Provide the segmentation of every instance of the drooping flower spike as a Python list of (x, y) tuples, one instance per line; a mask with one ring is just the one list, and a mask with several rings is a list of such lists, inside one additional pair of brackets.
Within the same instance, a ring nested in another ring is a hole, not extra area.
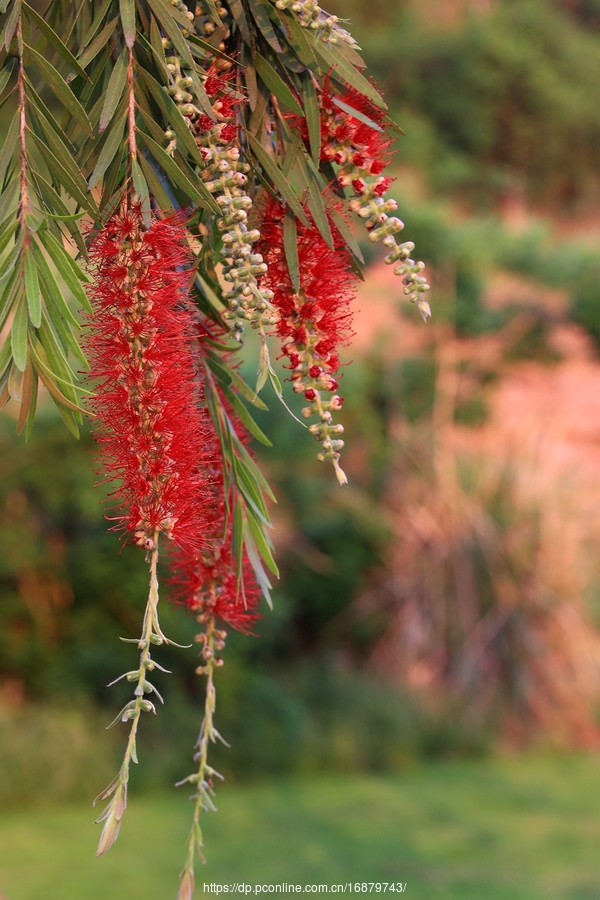
[(151, 656), (151, 647), (167, 641), (157, 620), (158, 590), (157, 568), (160, 538), (166, 538), (187, 553), (200, 553), (206, 539), (206, 475), (198, 463), (206, 443), (206, 427), (199, 407), (201, 396), (198, 384), (195, 315), (188, 296), (189, 273), (186, 268), (190, 255), (185, 239), (185, 230), (179, 218), (153, 220), (147, 229), (143, 223), (142, 203), (127, 196), (92, 242), (89, 254), (95, 277), (89, 292), (93, 310), (88, 319), (87, 349), (96, 393), (90, 404), (95, 416), (95, 436), (100, 446), (103, 480), (115, 485), (110, 495), (114, 506), (111, 517), (122, 531), (146, 550), (150, 569), (150, 589), (140, 641), (136, 641), (141, 652), (139, 668), (122, 676), (135, 683), (134, 698), (122, 709), (115, 721), (131, 722), (129, 738), (119, 775), (98, 798), (109, 801), (98, 821), (105, 822), (97, 852), (102, 855), (116, 840), (126, 805), (130, 762), (137, 762), (136, 739), (141, 712), (156, 711), (146, 694), (160, 695), (147, 675), (158, 666)]
[(196, 551), (203, 544), (205, 525), (202, 514), (205, 493), (203, 472), (196, 464), (205, 442), (205, 427), (200, 413), (195, 358), (195, 315), (187, 294), (189, 253), (185, 240), (185, 230), (179, 218), (154, 220), (148, 230), (144, 227), (140, 204), (122, 205), (98, 234), (89, 249), (95, 278), (89, 294), (94, 311), (88, 320), (89, 335), (87, 349), (96, 393), (90, 404), (96, 418), (95, 437), (100, 445), (104, 480), (114, 484), (112, 517), (140, 546), (153, 550), (160, 535)]
[(330, 248), (316, 227), (307, 227), (298, 222), (297, 230), (298, 285), (294, 287), (285, 252), (284, 227), (285, 208), (272, 199), (267, 205), (262, 226), (261, 251), (268, 265), (268, 273), (262, 281), (273, 293), (273, 304), (278, 313), (276, 331), (282, 342), (282, 352), (287, 357), (294, 391), (302, 394), (309, 405), (303, 408), (303, 416), (308, 419), (318, 417), (318, 422), (311, 424), (308, 429), (322, 445), (319, 461), (332, 461), (340, 484), (348, 481), (339, 464), (343, 426), (333, 422), (334, 414), (342, 408), (343, 398), (338, 395), (339, 348), (349, 342), (352, 335), (352, 317), (350, 305), (354, 295), (357, 277), (350, 267), (350, 261), (337, 231), (332, 227), (335, 244)]
[[(396, 200), (384, 198), (394, 179), (382, 174), (393, 160), (392, 143), (385, 129), (387, 113), (356, 90), (349, 88), (336, 93), (328, 76), (320, 96), (321, 160), (338, 166), (336, 177), (340, 186), (354, 191), (349, 208), (364, 220), (372, 243), (380, 240), (389, 251), (384, 261), (394, 266), (394, 273), (403, 279), (405, 295), (417, 305), (424, 319), (431, 315), (429, 304), (424, 295), (430, 288), (423, 274), (424, 264), (410, 258), (415, 245), (411, 242), (400, 243), (397, 237), (405, 225), (397, 216), (391, 215), (399, 208)], [(309, 140), (307, 123), (298, 117), (293, 117), (308, 146)]]

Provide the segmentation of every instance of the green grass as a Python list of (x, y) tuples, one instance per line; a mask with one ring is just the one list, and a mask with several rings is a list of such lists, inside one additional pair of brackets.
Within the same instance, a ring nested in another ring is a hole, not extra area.
[[(199, 897), (203, 882), (332, 884), (358, 881), (407, 882), (406, 895), (414, 900), (589, 900), (600, 897), (600, 762), (587, 757), (541, 758), (511, 760), (465, 761), (417, 766), (394, 776), (330, 777), (238, 786), (230, 784), (219, 787), (219, 813), (204, 816), (207, 866), (198, 866)], [(73, 808), (13, 813), (0, 817), (0, 889), (5, 900), (174, 900), (177, 873), (182, 860), (189, 810), (182, 795), (135, 799), (130, 805), (118, 843), (109, 854), (97, 861), (93, 855), (98, 832), (89, 809)]]

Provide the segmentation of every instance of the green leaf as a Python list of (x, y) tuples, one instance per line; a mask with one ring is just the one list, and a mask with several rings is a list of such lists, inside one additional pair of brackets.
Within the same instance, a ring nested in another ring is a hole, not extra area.
[[(283, 26), (286, 31), (289, 44), (292, 49), (292, 56), (298, 60), (305, 67), (316, 69), (318, 64), (311, 42), (309, 42), (306, 31), (299, 23), (295, 15), (290, 11), (286, 10), (278, 11), (278, 15)], [(285, 65), (290, 65), (287, 61)]]
[(365, 261), (360, 246), (356, 240), (350, 228), (341, 213), (333, 207), (330, 206), (329, 213), (335, 226), (343, 238), (353, 254), (363, 265)]
[(115, 32), (116, 25), (118, 21), (118, 16), (115, 16), (102, 30), (89, 46), (81, 54), (79, 58), (79, 62), (82, 68), (86, 68), (104, 47)]
[(95, 220), (98, 216), (98, 212), (90, 195), (82, 191), (80, 187), (74, 179), (72, 172), (65, 167), (50, 150), (46, 144), (33, 130), (31, 134), (47, 166), (61, 185), (70, 193), (72, 197), (81, 207), (85, 208)]
[(79, 438), (78, 420), (75, 418), (74, 411), (79, 413), (84, 411), (65, 397), (57, 386), (39, 355), (44, 352), (42, 346), (35, 339), (31, 348), (32, 357), (35, 369), (43, 383), (55, 401), (58, 410), (69, 431), (73, 434), (75, 438)]
[(269, 62), (256, 52), (253, 58), (254, 65), (256, 70), (267, 87), (276, 97), (281, 104), (299, 116), (303, 116), (303, 111), (297, 100), (290, 89)]
[(269, 9), (269, 4), (262, 0), (248, 0), (251, 11), (254, 19), (263, 36), (267, 42), (277, 54), (282, 53), (282, 47), (277, 37), (270, 18)]
[(243, 397), (259, 409), (267, 410), (266, 404), (252, 390), (241, 377), (237, 371), (227, 366), (225, 362), (212, 353), (207, 353), (205, 357), (207, 364), (215, 374), (220, 383), (226, 386), (232, 384)]
[(342, 56), (334, 50), (330, 49), (322, 41), (314, 40), (313, 45), (315, 51), (322, 61), (325, 71), (334, 70), (335, 76), (345, 84), (349, 85), (372, 101), (377, 106), (384, 110), (388, 110), (384, 100), (368, 80), (350, 63)]
[(127, 120), (127, 116), (125, 114), (122, 118), (115, 121), (107, 139), (103, 146), (93, 171), (88, 181), (87, 188), (89, 192), (100, 180), (105, 173), (120, 147), (122, 146), (124, 133)]
[[(48, 211), (47, 214), (51, 222), (56, 218), (63, 221), (77, 245), (78, 248), (83, 258), (87, 259), (87, 250), (78, 226), (72, 220), (72, 215), (66, 205), (54, 189), (51, 184), (36, 171), (32, 169), (32, 174), (37, 188), (43, 197), (48, 209), (54, 208), (59, 212), (56, 217)], [(87, 209), (83, 212), (74, 214), (79, 218), (84, 215), (88, 215)]]
[(2, 69), (0, 72), (0, 95), (3, 92), (11, 76), (14, 66), (15, 62), (14, 58), (7, 57), (4, 62)]
[(111, 7), (113, 0), (104, 0), (96, 16), (87, 31), (82, 41), (81, 45), (82, 49), (88, 46), (94, 37), (105, 18), (110, 7)]
[(67, 146), (74, 158), (75, 151), (71, 143), (66, 136), (64, 128), (57, 122), (55, 117), (46, 104), (39, 95), (27, 75), (25, 74), (24, 78), (25, 82), (27, 99), (29, 103), (39, 114), (43, 115), (55, 133)]
[(19, 193), (20, 184), (18, 179), (12, 179), (8, 184), (4, 191), (0, 196), (0, 221), (4, 221), (8, 215), (16, 209), (18, 195)]
[(63, 105), (82, 127), (90, 137), (94, 137), (92, 127), (87, 115), (76, 96), (57, 70), (42, 56), (35, 50), (28, 46), (28, 51), (31, 55), (38, 69)]
[(251, 43), (250, 32), (248, 24), (242, 4), (240, 0), (229, 0), (229, 8), (245, 43), (249, 44)]
[[(63, 168), (68, 172), (70, 178), (76, 185), (81, 196), (85, 196), (86, 188), (86, 181), (76, 161), (72, 147), (67, 146), (63, 139), (64, 131), (59, 135), (41, 111), (36, 109), (36, 117), (39, 121), (49, 149), (54, 155)], [(36, 137), (40, 138), (43, 135), (36, 133)]]
[(367, 125), (374, 130), (380, 132), (384, 132), (383, 128), (363, 113), (343, 101), (339, 98), (334, 96), (332, 99), (333, 104), (353, 117)]
[(40, 247), (36, 242), (32, 242), (31, 247), (38, 271), (39, 276), (42, 283), (43, 291), (48, 307), (77, 328), (79, 328), (79, 322), (71, 311), (60, 289), (53, 273)]
[(257, 581), (268, 604), (271, 609), (274, 607), (270, 596), (271, 585), (265, 572), (262, 566), (258, 552), (250, 530), (246, 522), (244, 522), (244, 540), (247, 553)]
[(86, 412), (77, 403), (77, 397), (73, 383), (73, 373), (58, 339), (45, 314), (37, 334), (47, 357), (47, 370), (55, 384), (60, 381), (60, 390), (70, 402), (80, 414)]
[(151, 207), (149, 189), (141, 169), (136, 159), (131, 159), (133, 187), (135, 191), (142, 202), (142, 213), (146, 227), (150, 227), (151, 221)]
[(73, 214), (64, 215), (60, 215), (49, 212), (46, 210), (44, 214), (54, 220), (68, 222), (76, 221), (79, 220), (87, 214), (85, 211), (83, 211)]
[(140, 155), (138, 160), (151, 192), (160, 208), (163, 212), (175, 211), (171, 201), (162, 184), (159, 177), (152, 166), (144, 156)]
[(14, 0), (13, 6), (5, 25), (4, 43), (6, 51), (8, 51), (11, 42), (15, 33), (21, 11), (21, 0)]
[(258, 550), (262, 558), (273, 574), (277, 577), (279, 576), (279, 571), (272, 554), (268, 538), (264, 531), (261, 522), (259, 522), (249, 509), (247, 512), (248, 523)]
[(308, 196), (307, 205), (314, 221), (323, 239), (330, 248), (334, 248), (333, 238), (330, 227), (321, 192), (321, 188), (313, 172), (307, 163), (308, 157), (302, 152), (298, 158), (298, 168), (301, 173), (302, 182), (308, 187)]
[(127, 76), (127, 52), (123, 50), (116, 62), (111, 73), (106, 93), (99, 124), (98, 130), (101, 134), (110, 122), (118, 106), (125, 89)]
[(35, 261), (30, 247), (26, 245), (24, 256), (24, 267), (25, 289), (30, 319), (34, 327), (38, 328), (41, 323), (42, 311), (41, 304), (40, 289)]
[(209, 191), (202, 184), (202, 192), (186, 177), (179, 167), (168, 155), (165, 150), (144, 132), (139, 132), (140, 136), (157, 162), (172, 182), (180, 188), (188, 199), (202, 206), (220, 214), (220, 209)]
[(134, 45), (136, 36), (136, 23), (135, 0), (120, 0), (119, 4), (120, 10), (120, 15), (126, 46), (131, 49)]
[(26, 3), (23, 4), (29, 18), (34, 22), (42, 33), (57, 51), (63, 60), (82, 77), (87, 80), (88, 76), (75, 57), (61, 39), (45, 20), (38, 12)]
[[(20, 434), (29, 417), (31, 401), (33, 394), (33, 388), (34, 374), (30, 359), (23, 374), (21, 393), (21, 404), (16, 429), (17, 434)], [(34, 379), (37, 383), (37, 374)]]
[(31, 398), (29, 406), (29, 410), (25, 430), (25, 440), (28, 441), (31, 434), (37, 406), (38, 391), (39, 379), (37, 373), (33, 370), (32, 375)]
[(26, 300), (22, 295), (16, 310), (11, 330), (11, 345), (12, 353), (15, 364), (19, 371), (24, 372), (27, 363), (28, 349), (28, 325), (29, 319)]
[(223, 393), (230, 403), (236, 415), (249, 433), (265, 446), (272, 446), (271, 442), (254, 421), (245, 406), (231, 389), (224, 385), (220, 385)]
[(19, 131), (19, 112), (17, 110), (7, 130), (4, 144), (0, 153), (0, 184), (4, 176), (7, 168), (12, 158), (17, 142)]
[(297, 240), (297, 233), (296, 218), (291, 210), (286, 210), (283, 226), (283, 242), (289, 274), (295, 291), (299, 292), (301, 287), (300, 278), (299, 262)]
[(269, 155), (257, 139), (250, 133), (246, 132), (247, 139), (254, 155), (255, 155), (267, 176), (295, 213), (298, 219), (304, 224), (308, 226), (309, 222), (296, 194), (276, 163)]
[(19, 220), (15, 219), (8, 226), (0, 235), (0, 254), (3, 252), (10, 241), (19, 224)]
[(317, 167), (319, 164), (321, 153), (321, 125), (319, 107), (319, 102), (311, 73), (307, 72), (303, 79), (304, 91), (304, 114), (306, 118), (309, 136), (309, 140), (312, 158)]
[(62, 245), (49, 231), (44, 231), (39, 237), (62, 278), (80, 306), (92, 313), (92, 309), (86, 294), (81, 285), (81, 280), (86, 278), (82, 271)]

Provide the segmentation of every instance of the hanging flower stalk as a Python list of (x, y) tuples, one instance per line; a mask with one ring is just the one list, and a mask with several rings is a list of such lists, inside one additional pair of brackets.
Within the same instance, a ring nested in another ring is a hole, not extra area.
[[(179, 900), (190, 900), (194, 886), (194, 859), (197, 852), (204, 863), (202, 852), (203, 841), (200, 819), (201, 811), (215, 811), (213, 781), (222, 777), (208, 762), (209, 747), (218, 740), (225, 742), (213, 724), (216, 702), (214, 670), (223, 665), (222, 653), (229, 627), (249, 635), (258, 617), (258, 606), (261, 592), (246, 554), (242, 559), (241, 567), (237, 567), (233, 547), (233, 496), (227, 494), (220, 443), (213, 425), (207, 415), (208, 431), (204, 446), (201, 468), (207, 483), (207, 507), (210, 520), (207, 531), (210, 536), (201, 552), (195, 554), (184, 548), (177, 548), (172, 555), (174, 573), (172, 577), (173, 600), (184, 604), (195, 616), (202, 629), (195, 639), (201, 646), (200, 654), (202, 662), (195, 672), (206, 677), (204, 716), (196, 746), (197, 770), (177, 785), (192, 784), (195, 789), (192, 799), (194, 808), (185, 864), (180, 876)], [(238, 438), (245, 443), (248, 437), (238, 420), (227, 410), (227, 417)]]
[(337, 242), (333, 248), (329, 247), (317, 229), (297, 224), (297, 286), (294, 286), (286, 258), (284, 242), (284, 207), (276, 202), (269, 202), (262, 225), (263, 239), (261, 247), (268, 263), (268, 274), (264, 283), (273, 288), (273, 303), (279, 313), (276, 328), (282, 342), (282, 351), (288, 360), (293, 390), (303, 394), (308, 404), (301, 412), (306, 419), (318, 417), (318, 422), (310, 425), (309, 430), (322, 445), (318, 460), (331, 460), (340, 484), (348, 482), (346, 476), (339, 464), (340, 452), (345, 443), (340, 437), (344, 430), (342, 425), (333, 422), (334, 414), (342, 408), (343, 398), (338, 395), (339, 347), (349, 342), (352, 335), (350, 303), (353, 298), (357, 276), (351, 270), (338, 233), (333, 231)]
[(99, 821), (106, 820), (97, 853), (107, 851), (117, 836), (126, 799), (130, 760), (136, 761), (136, 736), (141, 712), (156, 710), (146, 694), (160, 696), (146, 675), (158, 666), (151, 658), (151, 647), (165, 642), (157, 617), (158, 592), (157, 571), (160, 538), (175, 542), (188, 552), (199, 552), (204, 540), (205, 475), (198, 465), (205, 443), (205, 426), (200, 413), (194, 354), (195, 324), (187, 293), (189, 251), (184, 244), (185, 232), (179, 221), (154, 220), (149, 229), (144, 228), (140, 202), (124, 203), (97, 236), (89, 249), (95, 276), (90, 292), (94, 312), (88, 322), (90, 331), (87, 342), (96, 394), (91, 404), (97, 423), (95, 435), (101, 447), (105, 481), (118, 483), (111, 495), (115, 505), (111, 517), (127, 536), (146, 551), (151, 573), (149, 598), (138, 648), (141, 652), (139, 668), (122, 676), (135, 683), (135, 698), (126, 705), (115, 721), (131, 721), (129, 740), (120, 773), (100, 797), (113, 796)]

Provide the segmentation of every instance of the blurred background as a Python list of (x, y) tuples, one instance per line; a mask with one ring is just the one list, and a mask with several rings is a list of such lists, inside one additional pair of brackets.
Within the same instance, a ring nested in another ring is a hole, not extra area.
[[(275, 446), (255, 451), (277, 490), (274, 539), (283, 576), (258, 628), (260, 638), (233, 635), (218, 680), (217, 726), (232, 748), (215, 748), (214, 762), (227, 780), (219, 789), (219, 815), (205, 817), (208, 862), (198, 881), (400, 881), (414, 898), (600, 899), (600, 552), (600, 0), (329, 0), (328, 10), (347, 19), (402, 129), (392, 194), (431, 279), (433, 320), (424, 326), (375, 247), (356, 231), (369, 264), (356, 304), (356, 336), (343, 377), (346, 488), (315, 460), (315, 444), (273, 398), (259, 423)], [(48, 403), (26, 449), (16, 436), (10, 408), (0, 418), (0, 888), (3, 900), (158, 900), (171, 895), (187, 827), (186, 797), (164, 792), (189, 771), (204, 687), (194, 672), (196, 651), (161, 651), (161, 663), (176, 672), (160, 681), (168, 702), (154, 721), (144, 723), (130, 819), (109, 859), (92, 860), (95, 839), (88, 803), (115, 772), (125, 736), (105, 729), (127, 688), (103, 686), (131, 665), (131, 649), (118, 638), (138, 634), (147, 578), (142, 554), (107, 535), (93, 475), (93, 445), (89, 436), (75, 443)], [(165, 606), (162, 625), (175, 641), (191, 642), (195, 624), (180, 610)]]

